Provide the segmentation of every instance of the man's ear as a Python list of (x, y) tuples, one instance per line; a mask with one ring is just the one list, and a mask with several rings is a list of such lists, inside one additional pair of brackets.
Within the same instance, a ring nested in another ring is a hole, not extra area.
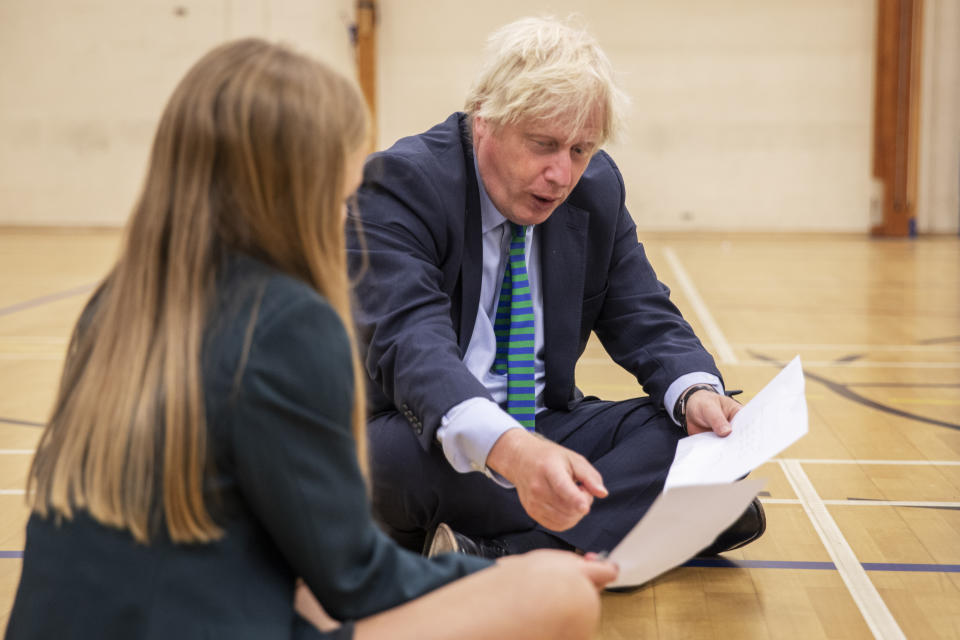
[(486, 119), (480, 116), (474, 116), (473, 121), (473, 136), (475, 142), (481, 138), (490, 134), (490, 125), (486, 120)]

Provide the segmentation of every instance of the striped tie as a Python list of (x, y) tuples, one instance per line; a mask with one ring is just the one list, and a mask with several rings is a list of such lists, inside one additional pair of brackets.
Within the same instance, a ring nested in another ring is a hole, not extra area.
[(525, 227), (510, 222), (511, 233), (509, 256), (505, 270), (494, 323), (496, 339), (496, 355), (492, 369), (495, 373), (507, 375), (507, 412), (528, 430), (533, 430), (535, 422), (534, 343), (534, 314), (525, 261)]

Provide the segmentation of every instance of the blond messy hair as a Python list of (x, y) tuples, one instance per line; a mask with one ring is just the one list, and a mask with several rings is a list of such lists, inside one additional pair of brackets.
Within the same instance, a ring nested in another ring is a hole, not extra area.
[(572, 120), (571, 136), (582, 130), (597, 107), (602, 114), (599, 144), (615, 139), (622, 125), (627, 98), (614, 82), (612, 66), (594, 38), (583, 29), (572, 26), (572, 19), (563, 21), (550, 17), (527, 17), (504, 26), (489, 35), (482, 69), (467, 97), (464, 111), (473, 118), (479, 116), (497, 126), (516, 123), (524, 119), (549, 120), (559, 117)]

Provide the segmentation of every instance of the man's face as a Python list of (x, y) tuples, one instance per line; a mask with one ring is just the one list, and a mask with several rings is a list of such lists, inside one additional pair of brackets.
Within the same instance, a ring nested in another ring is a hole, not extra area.
[(578, 182), (597, 147), (600, 139), (599, 117), (594, 113), (582, 130), (574, 132), (568, 124), (569, 119), (559, 118), (553, 121), (539, 120), (523, 120), (516, 124), (509, 124), (498, 127), (478, 116), (474, 120), (474, 142), (480, 176), (493, 204), (509, 221), (522, 225), (543, 223), (566, 198)]

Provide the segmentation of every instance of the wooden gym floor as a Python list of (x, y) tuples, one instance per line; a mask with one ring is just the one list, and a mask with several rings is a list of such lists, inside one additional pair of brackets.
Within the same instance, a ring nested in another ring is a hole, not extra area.
[[(600, 639), (655, 638), (960, 638), (960, 237), (943, 237), (901, 241), (834, 235), (642, 234), (649, 254), (662, 280), (672, 287), (673, 297), (719, 363), (729, 388), (743, 388), (746, 402), (794, 355), (801, 354), (806, 374), (811, 433), (752, 475), (769, 479), (763, 497), (768, 516), (768, 531), (761, 540), (714, 563), (689, 563), (633, 593), (604, 595)], [(19, 576), (27, 515), (22, 494), (28, 464), (53, 397), (70, 329), (87, 295), (115, 258), (119, 232), (0, 230), (0, 629), (5, 628)], [(636, 393), (636, 384), (592, 344), (580, 365), (578, 380), (583, 391), (616, 400)]]

